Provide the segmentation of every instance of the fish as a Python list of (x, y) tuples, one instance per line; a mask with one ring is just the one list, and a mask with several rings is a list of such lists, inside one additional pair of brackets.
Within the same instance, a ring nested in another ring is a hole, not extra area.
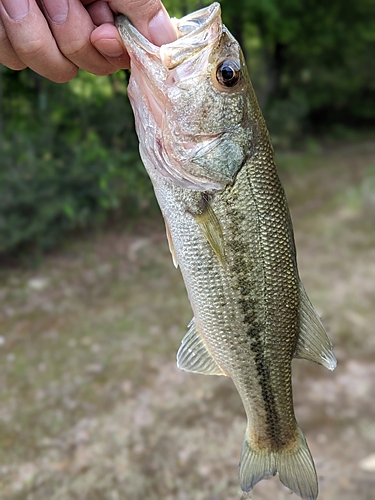
[(240, 46), (222, 22), (220, 4), (213, 4), (174, 21), (176, 40), (158, 48), (138, 32), (125, 16), (117, 17), (116, 24), (131, 59), (131, 72), (128, 94), (134, 113), (141, 157), (150, 178), (165, 222), (167, 237), (174, 264), (180, 268), (194, 315), (177, 354), (178, 367), (189, 372), (231, 377), (248, 416), (239, 467), (239, 475), (242, 491), (249, 492), (261, 480), (278, 474), (282, 483), (304, 500), (315, 500), (318, 495), (318, 484), (315, 466), (305, 438), (295, 418), (292, 393), (291, 364), (294, 357), (317, 362), (332, 371), (337, 364), (332, 344), (299, 278), (291, 217), (283, 188), (278, 177), (271, 140), (253, 88)]

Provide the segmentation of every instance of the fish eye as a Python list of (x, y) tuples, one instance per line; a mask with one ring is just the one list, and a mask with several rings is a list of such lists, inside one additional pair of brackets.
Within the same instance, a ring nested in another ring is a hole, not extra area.
[(229, 87), (233, 87), (238, 81), (240, 77), (240, 66), (238, 62), (233, 60), (228, 60), (220, 63), (217, 68), (216, 72), (216, 76), (217, 80), (222, 86)]

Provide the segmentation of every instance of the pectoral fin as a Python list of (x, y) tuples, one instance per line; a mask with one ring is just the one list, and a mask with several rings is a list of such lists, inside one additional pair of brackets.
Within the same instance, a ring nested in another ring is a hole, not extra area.
[(225, 265), (225, 259), (224, 240), (222, 230), (220, 223), (215, 214), (209, 202), (206, 202), (204, 208), (201, 214), (194, 214), (194, 217), (199, 226), (218, 259), (223, 266)]
[(189, 325), (189, 329), (182, 341), (177, 354), (177, 367), (186, 371), (208, 375), (226, 375), (216, 362), (208, 350), (204, 342), (202, 337), (196, 328), (194, 318)]
[(327, 334), (322, 323), (308, 297), (302, 283), (300, 283), (300, 331), (296, 351), (294, 357), (301, 358), (315, 362), (324, 366), (330, 370), (334, 370), (337, 363), (332, 343)]
[(171, 232), (167, 221), (164, 217), (164, 219), (166, 230), (166, 234), (170, 252), (171, 252), (173, 263), (176, 268), (178, 268), (178, 262), (176, 254), (172, 237)]

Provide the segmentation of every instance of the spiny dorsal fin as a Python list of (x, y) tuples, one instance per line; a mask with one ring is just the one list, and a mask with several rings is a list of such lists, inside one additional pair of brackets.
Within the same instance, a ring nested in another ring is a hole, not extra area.
[(194, 317), (189, 325), (189, 329), (182, 341), (177, 354), (177, 367), (186, 371), (208, 375), (226, 375), (216, 362), (209, 352), (201, 336), (196, 328)]
[(208, 200), (205, 204), (204, 209), (201, 214), (194, 214), (194, 217), (211, 247), (218, 258), (218, 259), (223, 266), (225, 265), (225, 259), (224, 240), (222, 230), (220, 223), (215, 214)]
[(322, 323), (308, 297), (302, 283), (300, 281), (300, 331), (296, 351), (294, 357), (301, 358), (315, 362), (324, 366), (330, 370), (334, 370), (337, 364), (336, 358), (334, 352), (332, 343), (327, 334)]
[(178, 268), (178, 262), (176, 254), (172, 237), (168, 222), (167, 221), (164, 217), (164, 220), (166, 229), (166, 233), (169, 249), (171, 253), (174, 266), (177, 268)]

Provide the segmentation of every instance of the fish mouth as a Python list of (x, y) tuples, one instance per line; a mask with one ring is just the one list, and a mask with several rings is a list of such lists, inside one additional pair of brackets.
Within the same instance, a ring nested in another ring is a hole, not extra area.
[(163, 45), (159, 47), (153, 44), (142, 35), (131, 23), (129, 19), (122, 15), (116, 17), (115, 23), (123, 39), (129, 54), (132, 60), (136, 64), (140, 57), (139, 52), (141, 51), (153, 59), (158, 59), (166, 69), (172, 69), (182, 63), (182, 62), (217, 40), (221, 33), (222, 28), (221, 17), (221, 9), (219, 4), (215, 2), (209, 6), (188, 15), (180, 19), (171, 19), (175, 28), (177, 39), (171, 43)]
[[(230, 153), (225, 146), (229, 134), (227, 130), (211, 123), (205, 126), (201, 126), (200, 118), (202, 109), (205, 105), (205, 94), (211, 83), (209, 64), (210, 59), (225, 32), (227, 39), (231, 36), (222, 23), (220, 4), (215, 3), (180, 19), (172, 19), (176, 32), (176, 41), (158, 47), (147, 40), (131, 23), (125, 16), (117, 16), (116, 24), (131, 59), (131, 76), (128, 88), (128, 95), (134, 111), (136, 128), (140, 143), (140, 151), (143, 162), (151, 176), (156, 171), (171, 183), (180, 187), (202, 191), (220, 191), (233, 179), (232, 167), (228, 164), (233, 160), (222, 160), (234, 155), (238, 164), (243, 161), (237, 160), (239, 152), (235, 144)], [(194, 98), (197, 89), (196, 84), (201, 85), (200, 98), (203, 106), (194, 108)], [(206, 116), (210, 113), (206, 107)]]

